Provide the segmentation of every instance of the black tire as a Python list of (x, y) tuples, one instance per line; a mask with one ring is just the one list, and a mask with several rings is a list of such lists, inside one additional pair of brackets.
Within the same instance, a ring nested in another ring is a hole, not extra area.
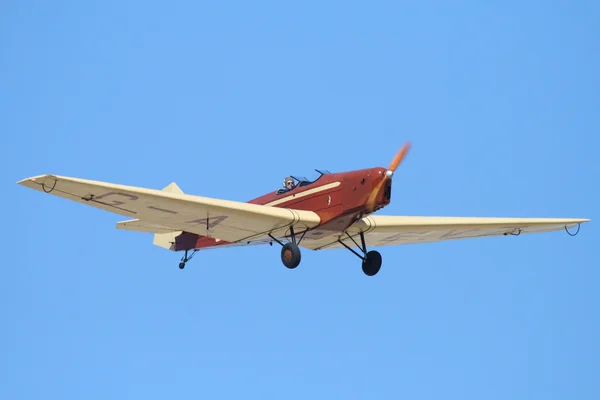
[(363, 259), (362, 268), (363, 272), (368, 276), (372, 276), (376, 275), (379, 271), (381, 267), (382, 263), (382, 257), (378, 251), (372, 250), (367, 253), (364, 261)]
[(282, 262), (287, 268), (292, 269), (296, 268), (300, 264), (301, 258), (301, 253), (299, 248), (294, 242), (289, 242), (282, 246), (281, 254), (281, 258)]
[(180, 262), (179, 267), (179, 269), (184, 269), (185, 265), (185, 264), (184, 262)]

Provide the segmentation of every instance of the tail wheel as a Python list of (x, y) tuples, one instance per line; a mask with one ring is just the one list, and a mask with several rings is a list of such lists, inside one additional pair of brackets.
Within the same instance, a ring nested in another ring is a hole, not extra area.
[(288, 242), (282, 246), (281, 255), (281, 259), (283, 263), (287, 268), (292, 269), (296, 268), (299, 264), (301, 260), (301, 253), (299, 248), (296, 244), (292, 242)]

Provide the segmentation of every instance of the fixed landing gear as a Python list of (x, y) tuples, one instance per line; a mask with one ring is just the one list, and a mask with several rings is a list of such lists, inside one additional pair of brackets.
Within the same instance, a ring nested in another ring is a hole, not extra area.
[[(362, 270), (365, 275), (370, 276), (374, 276), (380, 271), (382, 264), (382, 255), (376, 250), (367, 251), (363, 232), (359, 233), (361, 241), (361, 246), (356, 242), (352, 236), (345, 232), (349, 239), (353, 241), (356, 246), (362, 251), (362, 255), (346, 244), (342, 240), (338, 239), (338, 242), (349, 250), (362, 260)], [(284, 244), (270, 234), (269, 235), (271, 239), (282, 246), (281, 253), (281, 259), (283, 264), (289, 269), (294, 269), (300, 264), (301, 258), (301, 252), (298, 246), (306, 233), (305, 230), (298, 241), (297, 240), (292, 227), (290, 230), (291, 241)]]
[(301, 253), (299, 248), (297, 244), (293, 242), (288, 242), (282, 246), (281, 255), (281, 259), (283, 263), (287, 268), (292, 269), (296, 268), (299, 264), (301, 260)]
[(179, 269), (184, 269), (187, 262), (192, 259), (195, 254), (198, 250), (194, 249), (189, 257), (188, 256), (188, 250), (185, 250), (185, 254), (182, 258), (180, 263), (179, 264)]
[(281, 259), (283, 264), (289, 269), (294, 269), (300, 264), (301, 258), (301, 252), (299, 246), (298, 246), (304, 237), (306, 233), (305, 230), (297, 243), (296, 238), (293, 227), (290, 228), (291, 238), (291, 242), (283, 243), (274, 237), (270, 233), (269, 235), (274, 241), (278, 243), (282, 246), (281, 253)]
[(361, 240), (361, 247), (346, 231), (346, 234), (362, 252), (363, 254), (362, 256), (342, 241), (338, 239), (337, 241), (362, 260), (362, 269), (364, 274), (368, 276), (372, 276), (376, 275), (379, 271), (381, 267), (382, 263), (382, 258), (381, 254), (377, 251), (373, 250), (367, 252), (363, 231), (359, 233)]
[(362, 265), (362, 269), (364, 273), (368, 276), (372, 276), (376, 275), (379, 271), (381, 267), (382, 263), (382, 257), (378, 251), (374, 250), (367, 252), (363, 260)]

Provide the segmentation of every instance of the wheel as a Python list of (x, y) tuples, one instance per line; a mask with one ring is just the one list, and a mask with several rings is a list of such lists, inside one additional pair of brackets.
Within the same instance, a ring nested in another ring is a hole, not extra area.
[(283, 263), (287, 268), (292, 269), (296, 268), (299, 264), (301, 260), (301, 253), (299, 248), (296, 244), (292, 242), (288, 242), (282, 247), (281, 254), (281, 259)]
[(372, 250), (367, 253), (365, 259), (363, 260), (362, 267), (363, 272), (368, 276), (372, 276), (376, 275), (379, 271), (381, 267), (382, 261), (382, 257), (378, 251)]
[(179, 269), (184, 269), (185, 265), (185, 264), (184, 262), (180, 262), (179, 265)]

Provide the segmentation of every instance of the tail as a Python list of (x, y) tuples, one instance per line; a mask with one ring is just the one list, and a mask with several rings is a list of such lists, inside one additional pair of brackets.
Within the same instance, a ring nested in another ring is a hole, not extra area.
[[(134, 219), (130, 220), (122, 221), (116, 224), (117, 229), (127, 230), (139, 232), (154, 233), (153, 238), (153, 244), (160, 247), (170, 250), (175, 251), (175, 238), (180, 235), (183, 231), (174, 231), (168, 227), (167, 227), (138, 219)], [(171, 183), (162, 189), (162, 190), (166, 192), (182, 194), (184, 193), (175, 182), (171, 182)]]

